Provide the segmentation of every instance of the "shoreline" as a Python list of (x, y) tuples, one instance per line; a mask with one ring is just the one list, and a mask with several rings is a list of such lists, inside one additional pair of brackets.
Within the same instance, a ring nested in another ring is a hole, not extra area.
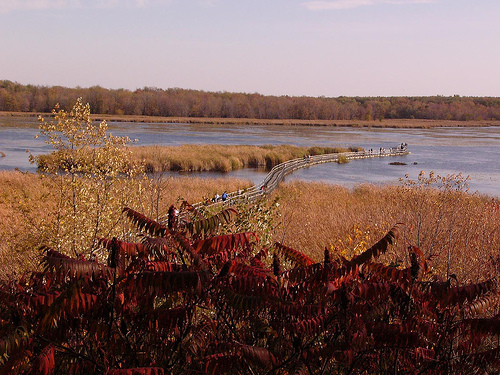
[[(217, 118), (195, 117), (168, 117), (146, 116), (120, 115), (92, 114), (91, 117), (94, 121), (119, 122), (154, 123), (170, 123), (210, 125), (242, 125), (281, 126), (305, 126), (361, 128), (402, 128), (427, 129), (441, 127), (483, 127), (500, 126), (500, 120), (475, 120), (465, 121), (443, 120), (409, 119), (396, 119), (374, 120), (370, 121), (364, 120), (311, 120), (289, 119), (263, 119), (241, 118)], [(47, 113), (23, 112), (10, 112), (0, 111), (0, 117), (38, 117), (39, 115), (48, 117), (53, 114)]]

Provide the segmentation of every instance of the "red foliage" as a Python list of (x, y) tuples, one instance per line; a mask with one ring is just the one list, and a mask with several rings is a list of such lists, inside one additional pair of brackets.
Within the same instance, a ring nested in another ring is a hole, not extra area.
[[(396, 240), (397, 226), (368, 250), (350, 260), (332, 260), (327, 251), (323, 262), (316, 263), (303, 253), (277, 243), (273, 257), (265, 248), (260, 250), (257, 237), (252, 233), (217, 235), (215, 229), (234, 215), (232, 211), (202, 219), (198, 211), (190, 221), (185, 216), (169, 228), (130, 209), (125, 209), (127, 216), (141, 229), (153, 237), (144, 236), (139, 244), (103, 239), (99, 243), (109, 254), (108, 265), (79, 258), (75, 259), (45, 247), (43, 259), (44, 271), (17, 282), (0, 282), (0, 367), (3, 373), (79, 374), (90, 373), (120, 374), (208, 373), (273, 374), (376, 373), (396, 372), (433, 374), (483, 371), (492, 373), (498, 370), (500, 322), (499, 316), (490, 313), (497, 310), (497, 281), (492, 279), (479, 283), (452, 287), (450, 282), (431, 281), (422, 251), (409, 247), (410, 263), (405, 270), (374, 262)], [(287, 259), (293, 266), (283, 270), (278, 254)]]

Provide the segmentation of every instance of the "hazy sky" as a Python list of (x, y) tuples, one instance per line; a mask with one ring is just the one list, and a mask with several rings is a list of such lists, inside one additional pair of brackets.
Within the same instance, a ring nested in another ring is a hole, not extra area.
[(0, 78), (27, 84), (74, 87), (99, 85), (106, 88), (124, 88), (132, 90), (146, 86), (162, 88), (178, 87), (210, 91), (253, 92), (276, 95), (339, 96), (412, 96), (431, 95), (500, 96), (500, 0), (329, 0), (319, 1), (297, 0), (0, 0)]

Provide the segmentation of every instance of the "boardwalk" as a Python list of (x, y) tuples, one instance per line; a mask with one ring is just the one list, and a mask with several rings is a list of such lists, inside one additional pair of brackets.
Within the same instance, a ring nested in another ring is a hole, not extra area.
[(290, 160), (275, 166), (271, 170), (264, 180), (259, 184), (245, 190), (229, 193), (226, 201), (211, 202), (207, 204), (200, 202), (193, 205), (197, 209), (204, 205), (207, 207), (228, 206), (243, 201), (253, 201), (275, 190), (287, 175), (298, 169), (309, 167), (313, 165), (332, 162), (337, 162), (339, 158), (344, 158), (348, 160), (395, 156), (399, 156), (409, 154), (406, 147), (396, 147), (398, 148), (385, 149), (381, 148), (376, 151), (363, 151), (318, 155), (297, 159)]

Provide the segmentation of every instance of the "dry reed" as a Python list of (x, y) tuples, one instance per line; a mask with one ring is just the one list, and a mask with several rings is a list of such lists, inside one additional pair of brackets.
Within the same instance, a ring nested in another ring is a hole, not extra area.
[[(264, 168), (269, 170), (274, 166), (291, 159), (300, 158), (306, 155), (319, 155), (327, 153), (335, 153), (360, 150), (360, 148), (342, 148), (322, 147), (316, 146), (308, 148), (289, 145), (280, 145), (276, 146), (270, 145), (259, 146), (237, 145), (183, 145), (179, 146), (130, 146), (132, 165), (138, 164), (143, 165), (146, 173), (155, 173), (167, 171), (180, 171), (199, 172), (204, 171), (227, 172), (243, 168)], [(64, 164), (66, 157), (52, 153), (38, 156), (39, 167), (43, 170), (51, 169), (56, 162)], [(64, 165), (58, 165), (63, 169)]]
[(454, 273), (461, 281), (476, 280), (484, 276), (490, 257), (497, 257), (500, 246), (500, 216), (498, 200), (483, 196), (472, 195), (459, 191), (400, 186), (385, 186), (361, 185), (353, 190), (337, 186), (316, 183), (292, 182), (281, 186), (275, 194), (280, 197), (278, 210), (280, 224), (274, 234), (274, 239), (306, 253), (317, 260), (321, 260), (326, 247), (334, 253), (348, 258), (359, 253), (378, 240), (396, 223), (404, 223), (398, 246), (387, 255), (386, 261), (395, 264), (408, 264), (406, 248), (411, 244), (420, 247), (426, 256), (432, 258), (431, 266), (443, 277)]
[[(0, 236), (0, 276), (10, 272), (20, 272), (30, 267), (37, 267), (39, 254), (37, 250), (41, 245), (57, 246), (53, 241), (56, 221), (68, 214), (60, 203), (64, 199), (71, 199), (60, 195), (60, 185), (63, 181), (61, 176), (35, 174), (12, 171), (0, 171)], [(201, 201), (203, 197), (213, 196), (216, 192), (220, 194), (225, 190), (234, 191), (251, 186), (251, 182), (237, 179), (208, 179), (188, 177), (165, 178), (158, 177), (147, 179), (122, 180), (118, 189), (124, 197), (117, 200), (155, 219), (166, 213), (170, 204), (179, 204), (182, 199), (191, 202)], [(115, 228), (103, 228), (101, 236), (115, 235), (120, 236), (124, 232), (123, 223), (119, 223)], [(120, 218), (122, 206), (118, 204), (112, 208), (111, 217)]]
[[(379, 239), (396, 223), (404, 223), (397, 246), (385, 256), (385, 261), (398, 265), (407, 265), (406, 247), (411, 244), (420, 247), (426, 256), (433, 259), (428, 264), (444, 278), (454, 273), (461, 281), (475, 281), (485, 276), (490, 259), (497, 258), (500, 245), (500, 218), (499, 201), (490, 197), (468, 194), (461, 191), (435, 189), (430, 187), (408, 186), (385, 186), (361, 185), (352, 190), (338, 186), (316, 183), (296, 182), (282, 184), (273, 195), (279, 198), (275, 221), (278, 225), (273, 232), (273, 240), (304, 252), (320, 262), (325, 247), (331, 250), (333, 255), (350, 257), (362, 251)], [(57, 193), (54, 189), (53, 178), (15, 172), (0, 172), (1, 193), (0, 198), (0, 258), (3, 268), (0, 273), (15, 269), (21, 269), (38, 255), (36, 249), (50, 237), (51, 224), (57, 215)], [(165, 214), (169, 205), (185, 199), (191, 202), (197, 202), (226, 190), (230, 192), (249, 187), (251, 182), (231, 179), (209, 179), (182, 177), (163, 179), (149, 179), (146, 183), (137, 181), (135, 201), (131, 202), (132, 207), (153, 218)], [(116, 207), (115, 215), (119, 218), (121, 207)]]
[(143, 116), (93, 115), (94, 119), (99, 121), (104, 120), (112, 122), (132, 122), (155, 123), (175, 123), (198, 124), (231, 125), (268, 125), (291, 126), (317, 126), (350, 127), (385, 128), (421, 128), (425, 129), (439, 127), (471, 127), (500, 126), (500, 121), (494, 120), (473, 120), (465, 121), (443, 120), (411, 119), (400, 119), (364, 120), (311, 120), (289, 119), (265, 119), (243, 118), (218, 118), (196, 117), (167, 117)]
[[(222, 125), (268, 125), (291, 126), (317, 126), (350, 127), (385, 128), (421, 128), (425, 129), (439, 127), (473, 127), (500, 126), (500, 121), (494, 120), (471, 120), (465, 121), (421, 119), (398, 119), (366, 120), (311, 120), (289, 119), (266, 119), (244, 118), (219, 118), (197, 117), (177, 117), (118, 115), (92, 114), (93, 121), (124, 122), (153, 123), (207, 124)], [(0, 111), (0, 116), (11, 117), (38, 117), (38, 115), (47, 116), (47, 113), (16, 112)]]

